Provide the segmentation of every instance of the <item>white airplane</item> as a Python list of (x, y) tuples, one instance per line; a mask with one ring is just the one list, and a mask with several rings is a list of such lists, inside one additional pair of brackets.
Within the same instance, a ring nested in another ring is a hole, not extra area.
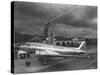
[(65, 57), (63, 58), (68, 57), (83, 57), (84, 56), (89, 57), (88, 53), (84, 50), (86, 47), (86, 43), (87, 42), (83, 41), (78, 48), (72, 47), (64, 47), (47, 44), (39, 43), (33, 43), (29, 42), (31, 43), (26, 43), (25, 45), (21, 45), (20, 48), (28, 52), (32, 52), (36, 55), (34, 56), (38, 56), (39, 57), (39, 61), (42, 61), (42, 64), (46, 64), (46, 57)]

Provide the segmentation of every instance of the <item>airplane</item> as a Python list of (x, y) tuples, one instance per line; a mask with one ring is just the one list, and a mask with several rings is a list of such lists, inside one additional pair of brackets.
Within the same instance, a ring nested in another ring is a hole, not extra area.
[(72, 47), (63, 47), (50, 44), (39, 43), (35, 43), (29, 42), (25, 44), (20, 46), (19, 48), (20, 48), (28, 52), (33, 52), (36, 57), (39, 57), (39, 61), (42, 62), (43, 65), (47, 64), (46, 63), (46, 57), (65, 57), (63, 58), (70, 57), (89, 57), (89, 54), (84, 50), (86, 47), (86, 43), (87, 42), (83, 41), (82, 42), (78, 48)]

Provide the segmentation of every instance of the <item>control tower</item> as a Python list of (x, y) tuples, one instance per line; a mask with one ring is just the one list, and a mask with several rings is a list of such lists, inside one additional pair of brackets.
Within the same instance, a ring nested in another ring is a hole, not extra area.
[(46, 43), (51, 44), (55, 45), (53, 44), (55, 44), (55, 40), (54, 29), (54, 24), (51, 24), (49, 23), (45, 25), (44, 30), (44, 35), (46, 39)]

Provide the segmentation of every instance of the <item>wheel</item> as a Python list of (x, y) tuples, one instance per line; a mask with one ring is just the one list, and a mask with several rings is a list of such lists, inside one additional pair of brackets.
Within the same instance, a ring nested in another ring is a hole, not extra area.
[(46, 65), (46, 61), (43, 61), (42, 64), (45, 65)]
[(43, 63), (41, 64), (46, 65), (46, 57), (43, 56), (42, 58), (41, 56), (39, 60)]

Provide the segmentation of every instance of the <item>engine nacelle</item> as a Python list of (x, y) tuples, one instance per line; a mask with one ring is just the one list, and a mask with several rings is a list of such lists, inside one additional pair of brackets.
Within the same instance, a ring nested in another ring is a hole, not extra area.
[(35, 56), (38, 55), (46, 55), (46, 52), (45, 51), (35, 50)]
[(35, 50), (35, 55), (40, 55), (40, 51), (39, 50)]

